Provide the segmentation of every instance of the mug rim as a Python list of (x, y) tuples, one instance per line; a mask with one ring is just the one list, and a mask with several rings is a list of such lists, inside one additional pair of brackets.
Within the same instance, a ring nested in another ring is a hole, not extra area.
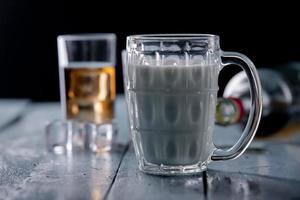
[(126, 36), (128, 40), (132, 39), (149, 40), (190, 40), (207, 39), (219, 39), (219, 37), (218, 35), (210, 34), (205, 34), (191, 33), (193, 34), (187, 33), (188, 34), (182, 33), (177, 34), (139, 34)]

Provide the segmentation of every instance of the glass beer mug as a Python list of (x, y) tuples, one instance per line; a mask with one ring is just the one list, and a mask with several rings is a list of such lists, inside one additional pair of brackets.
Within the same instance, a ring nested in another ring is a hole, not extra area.
[[(127, 37), (127, 46), (124, 67), (124, 82), (130, 121), (131, 131), (134, 147), (140, 170), (144, 172), (153, 174), (170, 175), (193, 174), (206, 170), (208, 163), (212, 161), (223, 160), (228, 160), (236, 158), (244, 152), (252, 140), (258, 127), (262, 111), (262, 102), (260, 81), (254, 64), (245, 56), (239, 53), (221, 51), (219, 43), (219, 37), (215, 35), (197, 34), (162, 34), (158, 35), (136, 35)], [(218, 76), (221, 69), (226, 66), (231, 64), (240, 66), (245, 71), (250, 82), (252, 105), (247, 124), (240, 138), (234, 146), (226, 150), (218, 148), (213, 144), (212, 137), (214, 128), (218, 85)]]

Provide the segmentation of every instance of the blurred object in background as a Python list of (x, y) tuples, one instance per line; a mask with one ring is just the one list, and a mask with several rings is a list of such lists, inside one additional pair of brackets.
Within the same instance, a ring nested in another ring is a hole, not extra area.
[(216, 108), (216, 114), (215, 119), (217, 124), (224, 126), (225, 126), (237, 123), (244, 119), (245, 114), (245, 110), (243, 104), (243, 103), (240, 99), (231, 97), (227, 98), (218, 98), (218, 100)]
[(116, 124), (114, 118), (114, 107), (116, 95), (116, 77), (115, 73), (116, 59), (116, 35), (112, 33), (101, 33), (96, 34), (61, 35), (57, 38), (59, 67), (59, 74), (61, 98), (61, 105), (63, 116), (63, 120), (57, 120), (50, 123), (46, 128), (46, 136), (49, 150), (51, 150), (55, 153), (63, 153), (71, 150), (79, 144), (85, 144), (86, 148), (95, 152), (102, 152), (110, 150), (116, 131)]
[[(258, 69), (258, 71), (261, 81), (263, 92), (262, 91), (263, 99), (263, 113), (259, 128), (258, 129), (257, 135), (266, 136), (275, 133), (284, 127), (288, 122), (300, 120), (300, 62), (291, 62), (271, 69), (265, 68)], [(216, 121), (220, 124), (225, 125), (239, 122), (241, 120), (244, 124), (251, 105), (249, 89), (249, 83), (244, 72), (240, 72), (231, 79), (226, 86), (223, 95), (226, 99), (220, 99), (218, 107), (220, 115), (216, 117)]]
[(114, 104), (116, 93), (115, 67), (116, 61), (116, 35), (112, 33), (108, 33), (104, 34), (91, 34), (69, 35), (58, 36), (58, 46), (59, 68), (61, 99), (62, 111), (65, 119), (71, 119), (99, 124), (104, 123), (110, 123), (114, 117)]

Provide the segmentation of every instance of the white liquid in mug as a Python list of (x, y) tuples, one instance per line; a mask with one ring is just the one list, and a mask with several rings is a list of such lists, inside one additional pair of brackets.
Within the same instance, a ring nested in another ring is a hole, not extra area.
[(213, 129), (217, 94), (217, 89), (218, 65), (212, 65), (174, 66), (156, 66), (132, 65), (128, 67), (128, 76), (130, 84), (128, 86), (129, 110), (131, 117), (131, 126), (134, 138), (137, 136), (139, 153), (143, 155), (146, 162), (159, 165), (171, 165), (175, 166), (182, 165), (192, 165), (206, 161), (213, 151), (212, 134)]

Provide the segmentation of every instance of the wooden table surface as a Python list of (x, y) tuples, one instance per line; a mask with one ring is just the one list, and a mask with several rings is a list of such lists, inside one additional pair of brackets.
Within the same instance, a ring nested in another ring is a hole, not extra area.
[[(0, 100), (0, 199), (90, 199), (94, 200), (99, 199), (300, 199), (300, 139), (281, 140), (277, 138), (269, 140), (255, 140), (244, 154), (236, 160), (212, 162), (207, 172), (193, 176), (167, 177), (148, 175), (139, 171), (130, 139), (129, 129), (124, 97), (120, 95), (117, 100), (117, 116), (119, 131), (118, 138), (119, 148), (114, 149), (110, 152), (99, 154), (93, 154), (85, 152), (78, 152), (71, 155), (55, 155), (46, 151), (44, 127), (47, 122), (60, 118), (60, 108), (59, 103), (34, 103), (24, 100)], [(229, 127), (216, 127), (214, 137), (216, 145), (228, 147), (234, 143), (240, 134), (240, 129), (236, 126)]]

